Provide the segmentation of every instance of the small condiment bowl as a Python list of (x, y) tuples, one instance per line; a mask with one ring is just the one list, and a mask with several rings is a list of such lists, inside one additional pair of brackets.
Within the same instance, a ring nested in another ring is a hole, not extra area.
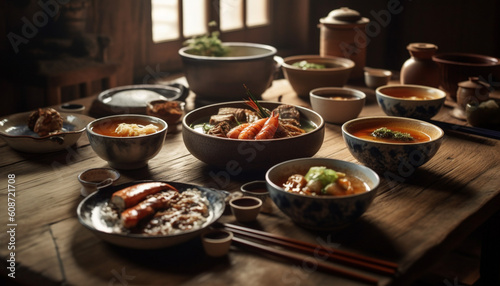
[(177, 124), (181, 122), (181, 120), (185, 113), (185, 102), (181, 101), (172, 101), (159, 99), (147, 102), (146, 107), (146, 111), (147, 115), (154, 116), (163, 119), (168, 125), (168, 133), (177, 132)]
[(269, 193), (267, 189), (266, 181), (262, 180), (253, 181), (243, 184), (240, 189), (244, 196), (250, 196), (259, 198), (263, 202), (261, 212), (266, 213), (272, 213), (272, 201), (270, 198)]
[(231, 243), (233, 237), (233, 233), (229, 231), (220, 229), (212, 229), (202, 234), (202, 244), (205, 252), (208, 256), (215, 257), (220, 257), (225, 255), (228, 253)]
[(340, 87), (322, 87), (310, 91), (310, 98), (312, 109), (320, 114), (326, 122), (337, 124), (341, 124), (358, 116), (362, 110), (365, 104), (366, 97), (365, 93), (355, 89)]
[(392, 75), (392, 72), (388, 70), (378, 69), (365, 67), (364, 70), (364, 78), (366, 86), (370, 88), (375, 89), (381, 86), (386, 85), (388, 84)]
[(71, 103), (66, 103), (59, 106), (59, 110), (63, 112), (73, 113), (77, 113), (80, 114), (85, 110), (85, 106), (81, 104)]
[(256, 197), (248, 196), (244, 196), (242, 197), (233, 199), (229, 202), (231, 210), (233, 214), (239, 222), (248, 222), (255, 221), (259, 213), (262, 206), (262, 200)]
[(101, 188), (108, 186), (112, 184), (121, 177), (119, 172), (111, 168), (91, 168), (93, 169), (88, 169), (82, 172), (78, 175), (78, 179), (82, 186), (81, 191), (81, 195), (85, 197), (96, 191)]

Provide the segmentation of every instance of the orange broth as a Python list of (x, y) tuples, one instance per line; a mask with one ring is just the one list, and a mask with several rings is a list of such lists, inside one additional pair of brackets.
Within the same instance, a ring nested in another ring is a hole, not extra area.
[[(409, 143), (407, 144), (416, 143), (427, 142), (431, 140), (431, 137), (427, 134), (423, 132), (408, 128), (399, 127), (391, 126), (390, 124), (386, 124), (388, 125), (373, 127), (366, 128), (353, 132), (352, 131), (352, 135), (362, 139), (374, 141), (378, 142), (393, 143)], [(375, 130), (382, 127), (385, 127), (393, 131), (398, 131), (404, 133), (408, 133), (415, 139), (411, 141), (397, 140), (398, 139), (381, 138), (372, 136), (371, 133)]]
[(389, 89), (385, 89), (381, 92), (388, 96), (399, 98), (408, 99), (419, 100), (423, 100), (438, 99), (439, 95), (433, 93), (425, 90), (416, 89), (402, 88), (387, 88)]
[(128, 137), (126, 136), (122, 136), (116, 133), (115, 131), (119, 124), (123, 123), (128, 124), (135, 124), (139, 125), (144, 126), (151, 124), (157, 126), (159, 130), (163, 129), (161, 125), (147, 120), (143, 120), (139, 118), (120, 119), (116, 118), (117, 119), (112, 119), (96, 123), (91, 129), (94, 132), (102, 135), (116, 137)]

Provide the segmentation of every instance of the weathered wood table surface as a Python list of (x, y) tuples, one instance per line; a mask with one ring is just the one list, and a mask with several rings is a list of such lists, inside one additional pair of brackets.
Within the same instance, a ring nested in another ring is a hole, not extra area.
[[(94, 154), (85, 135), (71, 149), (49, 154), (32, 154), (16, 152), (4, 143), (0, 143), (1, 173), (0, 211), (1, 271), (4, 281), (26, 285), (306, 285), (357, 285), (361, 283), (316, 270), (315, 265), (322, 257), (304, 257), (303, 263), (295, 264), (233, 246), (227, 257), (216, 259), (205, 256), (199, 238), (171, 248), (151, 251), (125, 249), (105, 243), (80, 224), (76, 215), (76, 207), (82, 199), (77, 175), (86, 168), (106, 167), (107, 163)], [(484, 242), (489, 251), (483, 254), (483, 279), (498, 271), (498, 261), (489, 257), (499, 253), (498, 241), (491, 243), (492, 239), (498, 238), (500, 201), (500, 141), (446, 130), (444, 142), (435, 157), (401, 182), (396, 183), (383, 177), (376, 198), (366, 213), (354, 224), (344, 229), (328, 233), (317, 233), (296, 226), (276, 208), (272, 214), (261, 214), (251, 227), (315, 243), (325, 242), (346, 250), (399, 263), (398, 274), (392, 277), (358, 271), (379, 278), (379, 285), (408, 285), (481, 225), (492, 232)], [(231, 192), (236, 191), (247, 181), (264, 178), (265, 171), (228, 177), (227, 173), (214, 169), (193, 157), (184, 146), (181, 133), (167, 134), (162, 151), (149, 164), (147, 168), (122, 172), (117, 184), (144, 179), (176, 181), (201, 185), (214, 183)], [(316, 157), (327, 157), (356, 162), (343, 142), (340, 125), (327, 124), (324, 142)], [(277, 80), (263, 96), (267, 100), (304, 105), (310, 104), (295, 95), (286, 80)], [(7, 194), (9, 174), (15, 175), (15, 238), (9, 230)], [(360, 116), (384, 115), (376, 103), (373, 90), (363, 88), (369, 98)], [(434, 119), (459, 124), (465, 124), (449, 116), (450, 109), (445, 107)], [(15, 254), (15, 279), (7, 277), (11, 251)], [(88, 112), (94, 98), (76, 100), (85, 104)], [(220, 221), (234, 222), (233, 215), (225, 214)], [(15, 249), (9, 249), (9, 241), (14, 241)]]

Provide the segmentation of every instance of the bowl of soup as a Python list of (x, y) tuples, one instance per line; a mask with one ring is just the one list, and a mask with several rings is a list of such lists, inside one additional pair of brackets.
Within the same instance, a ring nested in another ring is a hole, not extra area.
[(366, 96), (364, 92), (352, 88), (336, 87), (324, 87), (315, 89), (310, 92), (310, 100), (312, 109), (320, 114), (326, 122), (337, 124), (341, 124), (358, 116), (364, 107)]
[(156, 156), (159, 153), (163, 146), (168, 126), (164, 120), (153, 116), (129, 114), (123, 115), (115, 115), (101, 118), (93, 121), (88, 124), (86, 130), (89, 141), (92, 148), (97, 155), (108, 163), (112, 168), (121, 169), (136, 169), (147, 166), (149, 160)]
[(327, 158), (300, 158), (279, 163), (268, 170), (265, 177), (270, 197), (277, 207), (295, 223), (303, 227), (316, 230), (329, 230), (341, 228), (353, 223), (363, 215), (374, 199), (380, 180), (378, 174), (369, 168), (355, 163)]
[(379, 173), (384, 174), (384, 177), (402, 180), (410, 176), (420, 167), (429, 161), (437, 152), (443, 140), (444, 133), (443, 130), (433, 124), (421, 120), (401, 117), (380, 116), (378, 117), (364, 117), (351, 120), (342, 125), (342, 132), (343, 138), (349, 150), (353, 157), (363, 164)]
[(309, 92), (315, 88), (326, 87), (341, 87), (345, 85), (355, 65), (353, 61), (349, 59), (340, 57), (313, 55), (298, 55), (285, 58), (281, 67), (286, 78), (297, 95), (302, 98), (309, 99)]
[(385, 85), (376, 89), (376, 96), (378, 104), (387, 115), (421, 119), (425, 120), (431, 118), (436, 115), (444, 104), (446, 97), (446, 92), (436, 88), (418, 85)]

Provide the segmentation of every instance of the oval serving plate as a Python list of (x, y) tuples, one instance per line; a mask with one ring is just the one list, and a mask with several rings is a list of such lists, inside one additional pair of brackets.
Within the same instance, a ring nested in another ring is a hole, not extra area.
[(63, 118), (63, 132), (41, 137), (30, 129), (27, 124), (31, 111), (11, 115), (0, 118), (0, 135), (11, 148), (19, 151), (31, 153), (48, 153), (63, 150), (76, 143), (86, 128), (87, 124), (95, 119), (85, 115), (60, 112), (61, 117)]
[(81, 224), (92, 231), (96, 236), (109, 243), (128, 248), (143, 249), (156, 249), (168, 247), (182, 243), (194, 238), (200, 234), (204, 229), (219, 219), (224, 211), (225, 205), (225, 197), (230, 194), (225, 191), (220, 191), (200, 186), (176, 182), (163, 181), (177, 188), (181, 193), (187, 189), (194, 188), (200, 190), (209, 202), (209, 216), (206, 222), (199, 228), (177, 234), (167, 235), (153, 235), (122, 233), (115, 232), (101, 217), (101, 211), (105, 203), (109, 201), (113, 193), (124, 188), (137, 184), (150, 181), (136, 181), (115, 186), (111, 186), (103, 188), (87, 197), (81, 201), (77, 208), (77, 212), (78, 218)]
[(98, 95), (97, 102), (99, 102), (102, 108), (105, 109), (108, 114), (122, 114), (129, 113), (146, 114), (147, 101), (163, 99), (162, 100), (172, 100), (184, 101), (189, 94), (189, 89), (181, 84), (174, 83), (169, 85), (149, 84), (134, 85), (122, 86), (105, 90)]

